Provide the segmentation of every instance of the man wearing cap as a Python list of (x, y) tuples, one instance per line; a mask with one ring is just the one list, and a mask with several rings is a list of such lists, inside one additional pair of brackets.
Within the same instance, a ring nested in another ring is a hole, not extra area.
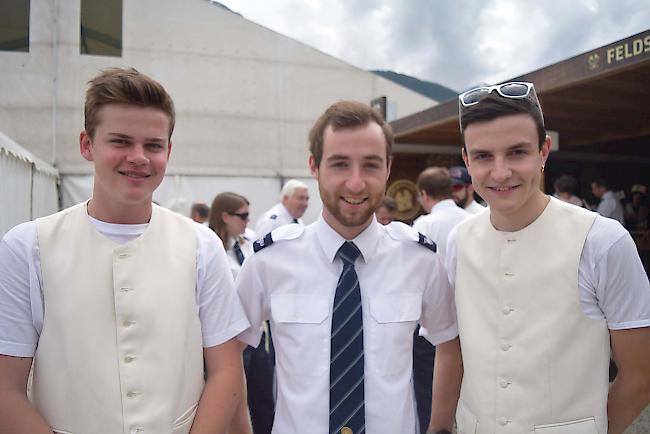
[(476, 214), (484, 210), (485, 208), (474, 200), (474, 187), (473, 189), (471, 178), (466, 168), (461, 166), (451, 166), (449, 170), (452, 186), (452, 195), (454, 200), (458, 206), (464, 209), (471, 214)]
[[(519, 82), (474, 89), (459, 96), (461, 130), (464, 140), (463, 157), (477, 192), (490, 205), (486, 211), (471, 217), (456, 227), (450, 236), (446, 255), (450, 281), (454, 285), (464, 369), (464, 376), (457, 413), (458, 433), (621, 434), (650, 401), (650, 286), (633, 241), (627, 231), (616, 221), (548, 196), (538, 189), (551, 144), (546, 134), (541, 108), (532, 84)], [(608, 379), (610, 353), (619, 368), (618, 376), (610, 386)]]

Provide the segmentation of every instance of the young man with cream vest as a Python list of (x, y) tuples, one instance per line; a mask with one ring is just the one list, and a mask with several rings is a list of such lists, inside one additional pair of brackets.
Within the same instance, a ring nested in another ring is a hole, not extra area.
[[(464, 376), (457, 414), (458, 433), (621, 434), (650, 400), (650, 287), (632, 239), (618, 222), (548, 196), (539, 187), (549, 152), (550, 139), (545, 132), (541, 108), (532, 83), (508, 83), (497, 86), (474, 89), (460, 96), (460, 124), (465, 143), (463, 156), (475, 189), (488, 202), (489, 210), (466, 220), (451, 233), (447, 251), (447, 264), (455, 294), (464, 367)], [(619, 375), (612, 384), (607, 383), (610, 351), (619, 368)]]
[[(209, 228), (152, 204), (152, 194), (163, 179), (171, 150), (170, 140), (174, 125), (174, 108), (171, 98), (160, 84), (134, 69), (108, 69), (90, 81), (85, 103), (85, 128), (80, 135), (80, 155), (94, 164), (95, 174), (92, 198), (88, 201), (50, 216), (17, 226), (4, 236), (0, 249), (0, 432), (13, 434), (68, 433), (158, 433), (224, 433), (240, 399), (243, 382), (240, 352), (233, 338), (249, 325), (233, 287), (232, 278), (221, 242)], [(26, 392), (27, 380), (33, 360), (33, 379), (29, 401)], [(204, 385), (204, 359), (207, 378)]]

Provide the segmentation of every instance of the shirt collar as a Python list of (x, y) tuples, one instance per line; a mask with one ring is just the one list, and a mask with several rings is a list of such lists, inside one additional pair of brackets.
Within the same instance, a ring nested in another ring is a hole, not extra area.
[[(328, 260), (333, 262), (340, 247), (346, 240), (331, 227), (323, 218), (321, 213), (321, 215), (315, 224), (317, 238)], [(368, 263), (371, 259), (375, 252), (377, 244), (381, 236), (381, 226), (373, 215), (370, 225), (360, 234), (351, 241), (359, 248), (364, 262)]]
[(456, 203), (451, 199), (445, 199), (435, 204), (432, 208), (430, 213), (432, 214), (434, 210), (449, 209), (447, 208), (457, 207)]

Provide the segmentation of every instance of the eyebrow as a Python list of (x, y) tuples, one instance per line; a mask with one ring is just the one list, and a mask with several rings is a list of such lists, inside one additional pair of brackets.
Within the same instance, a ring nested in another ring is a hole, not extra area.
[[(529, 147), (531, 143), (525, 142), (520, 142), (515, 144), (514, 144), (506, 148), (506, 152), (507, 152), (520, 149)], [(469, 155), (471, 156), (475, 155), (479, 153), (492, 153), (491, 151), (480, 149), (474, 149), (469, 151)]]
[[(126, 139), (133, 140), (133, 137), (130, 136), (125, 134), (112, 132), (107, 133), (112, 136), (117, 136), (115, 137)], [(148, 138), (144, 141), (151, 142), (158, 142), (165, 143), (167, 139), (155, 137), (153, 138)]]
[[(350, 156), (343, 154), (333, 154), (327, 158), (328, 162), (330, 160), (346, 160), (350, 159)], [(385, 159), (381, 156), (377, 155), (369, 155), (362, 158), (365, 160), (375, 160), (382, 161)]]

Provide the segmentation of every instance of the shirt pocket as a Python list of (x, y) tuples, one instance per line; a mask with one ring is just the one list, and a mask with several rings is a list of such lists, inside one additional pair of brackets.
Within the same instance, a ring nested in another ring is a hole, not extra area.
[(294, 372), (309, 376), (321, 376), (329, 373), (330, 329), (326, 321), (330, 314), (330, 301), (328, 296), (295, 294), (273, 294), (270, 299), (271, 315), (271, 330), (276, 350), (277, 365), (286, 367), (287, 372)]
[(594, 417), (559, 423), (540, 425), (536, 425), (533, 432), (543, 434), (598, 434), (598, 431)]
[(419, 292), (410, 294), (380, 294), (371, 296), (369, 300), (371, 321), (371, 329), (363, 334), (371, 337), (367, 351), (371, 356), (366, 359), (366, 365), (378, 375), (387, 376), (410, 374), (412, 367), (412, 356), (413, 334), (422, 309), (422, 296)]

